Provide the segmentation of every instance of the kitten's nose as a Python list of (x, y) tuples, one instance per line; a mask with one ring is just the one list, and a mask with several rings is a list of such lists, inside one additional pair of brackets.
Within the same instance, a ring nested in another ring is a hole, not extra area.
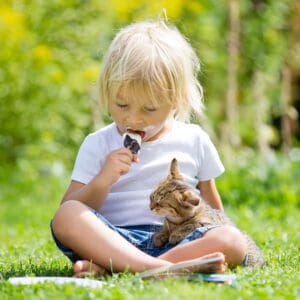
[(151, 210), (155, 208), (155, 202), (154, 204), (152, 200), (150, 203), (150, 208)]
[(154, 209), (155, 206), (153, 194), (151, 194), (150, 197), (150, 209)]

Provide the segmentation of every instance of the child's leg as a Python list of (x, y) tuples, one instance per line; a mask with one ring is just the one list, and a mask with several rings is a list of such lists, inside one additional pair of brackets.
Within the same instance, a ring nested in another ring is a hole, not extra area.
[[(127, 270), (134, 272), (141, 272), (150, 269), (171, 265), (172, 263), (166, 260), (153, 257), (144, 253), (131, 244), (118, 234), (108, 227), (100, 220), (84, 205), (77, 201), (70, 200), (62, 204), (53, 219), (53, 230), (58, 240), (71, 249), (86, 260), (94, 262), (93, 268), (102, 267), (108, 270), (116, 272)], [(214, 269), (220, 272), (224, 271), (224, 260), (209, 266), (203, 266), (202, 269), (205, 268), (209, 271)], [(83, 268), (78, 267), (78, 272), (89, 271), (85, 269), (86, 263), (81, 262)], [(223, 254), (214, 254), (218, 256)]]
[(246, 249), (246, 240), (242, 233), (239, 230), (232, 226), (223, 226), (211, 229), (201, 238), (190, 242), (185, 244), (179, 245), (173, 248), (160, 256), (159, 258), (175, 263), (184, 260), (189, 260), (193, 259), (198, 258), (209, 253), (213, 253), (217, 251), (222, 252), (225, 256), (226, 261), (230, 267), (235, 267), (241, 264), (245, 258), (247, 250)]
[[(205, 259), (218, 258), (218, 261), (208, 263), (201, 265), (197, 265), (193, 267), (181, 269), (176, 270), (176, 272), (189, 272), (216, 273), (224, 273), (225, 269), (225, 259), (224, 255), (220, 252), (214, 252), (214, 253), (202, 256), (201, 258)], [(96, 264), (86, 260), (78, 260), (74, 265), (74, 269), (75, 277), (98, 276), (102, 275), (107, 274), (107, 271), (103, 268)], [(192, 260), (187, 260), (185, 262), (194, 261)]]
[(152, 257), (139, 250), (114, 231), (108, 227), (100, 220), (84, 205), (77, 201), (70, 200), (61, 205), (53, 219), (53, 229), (56, 237), (60, 241), (67, 247), (71, 249), (79, 255), (87, 260), (91, 260), (96, 264), (101, 266), (108, 270), (112, 270), (117, 272), (126, 270), (130, 265), (130, 270), (140, 272), (150, 268), (160, 267), (166, 265), (170, 265), (169, 262)]

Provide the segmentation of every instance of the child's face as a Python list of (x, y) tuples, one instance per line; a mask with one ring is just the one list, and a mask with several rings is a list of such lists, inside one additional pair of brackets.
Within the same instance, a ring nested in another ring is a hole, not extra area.
[(117, 99), (109, 102), (109, 108), (111, 115), (117, 126), (122, 135), (127, 129), (131, 129), (132, 131), (136, 131), (140, 133), (143, 141), (149, 141), (154, 140), (160, 137), (170, 130), (173, 118), (175, 111), (174, 107), (168, 103), (158, 104), (154, 106), (152, 103), (148, 102), (143, 103), (143, 101), (130, 100), (130, 102), (118, 97)]

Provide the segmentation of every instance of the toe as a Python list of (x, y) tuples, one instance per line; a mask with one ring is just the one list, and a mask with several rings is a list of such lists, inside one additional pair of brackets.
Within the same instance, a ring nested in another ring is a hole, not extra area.
[(103, 268), (89, 261), (85, 260), (81, 260), (76, 262), (73, 267), (75, 277), (79, 277), (96, 276), (100, 276), (105, 274), (106, 272), (107, 271)]

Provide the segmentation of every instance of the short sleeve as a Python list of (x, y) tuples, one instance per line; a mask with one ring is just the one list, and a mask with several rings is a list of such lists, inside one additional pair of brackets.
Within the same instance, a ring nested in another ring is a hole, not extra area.
[(200, 147), (200, 163), (198, 177), (199, 181), (204, 181), (216, 178), (217, 177), (223, 173), (225, 169), (217, 151), (215, 147), (207, 133), (203, 132), (202, 133)]
[(72, 180), (80, 182), (86, 184), (92, 180), (100, 170), (100, 162), (99, 151), (100, 153), (99, 145), (97, 142), (96, 136), (92, 135), (88, 135), (85, 139), (81, 145), (78, 153), (76, 158), (73, 170), (71, 177)]

